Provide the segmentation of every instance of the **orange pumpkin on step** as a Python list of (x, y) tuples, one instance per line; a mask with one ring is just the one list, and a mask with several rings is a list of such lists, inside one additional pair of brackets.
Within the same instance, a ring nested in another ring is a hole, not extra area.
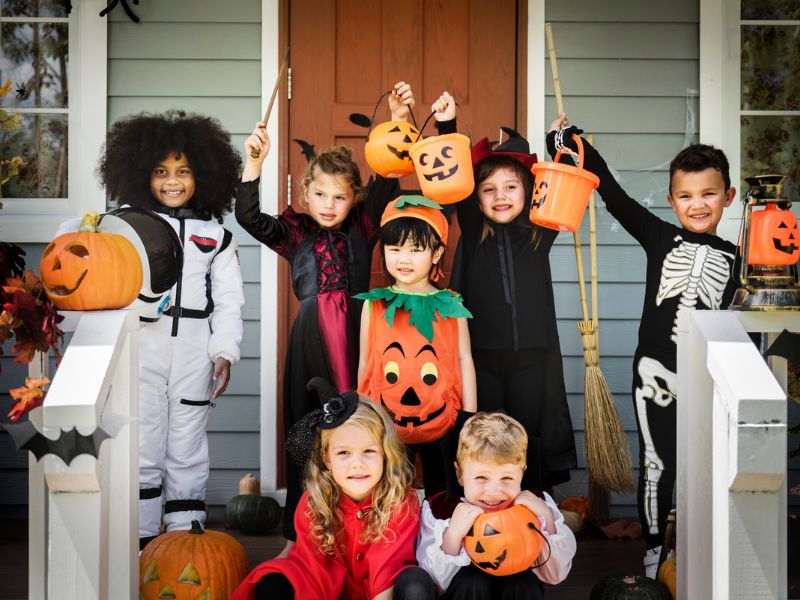
[(140, 600), (157, 600), (168, 598), (179, 600), (228, 600), (248, 572), (248, 560), (244, 549), (238, 541), (224, 533), (213, 531), (204, 531), (198, 521), (192, 521), (192, 530), (170, 532), (157, 537), (146, 546), (139, 558), (140, 582)]
[(121, 235), (99, 232), (97, 228), (100, 217), (97, 213), (91, 212), (85, 215), (79, 231), (60, 235), (45, 248), (39, 267), (46, 294), (56, 307), (63, 310), (87, 310), (116, 309), (128, 306), (135, 300), (142, 286), (143, 274), (140, 257), (132, 243)]
[(464, 546), (474, 565), (492, 575), (505, 576), (521, 572), (531, 567), (539, 556), (543, 543), (543, 535), (539, 530), (539, 518), (523, 505), (515, 505), (506, 509), (482, 514), (477, 517), (472, 527), (464, 539)]

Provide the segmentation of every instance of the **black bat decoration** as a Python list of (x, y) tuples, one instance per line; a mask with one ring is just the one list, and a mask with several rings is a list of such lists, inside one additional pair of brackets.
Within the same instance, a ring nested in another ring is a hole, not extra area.
[(89, 454), (97, 458), (102, 444), (107, 439), (115, 437), (122, 426), (130, 420), (125, 418), (113, 415), (108, 417), (90, 435), (82, 435), (74, 428), (66, 431), (62, 431), (58, 439), (53, 440), (41, 434), (30, 420), (16, 424), (6, 423), (0, 424), (10, 435), (18, 450), (27, 450), (33, 453), (38, 462), (46, 454), (52, 454), (61, 458), (68, 466), (76, 456), (83, 454)]
[(775, 340), (766, 352), (765, 355), (779, 356), (785, 358), (790, 362), (796, 365), (800, 366), (800, 335), (784, 330)]
[[(122, 7), (124, 11), (131, 21), (137, 24), (140, 20), (138, 16), (132, 12), (132, 11), (126, 0), (111, 0), (107, 7), (100, 12), (99, 15), (101, 17), (105, 16), (109, 13), (121, 2)], [(139, 0), (133, 0), (133, 4), (137, 5), (139, 4)]]
[(301, 148), (302, 153), (306, 159), (309, 164), (316, 156), (316, 154), (314, 145), (309, 143), (304, 140), (300, 139), (293, 139)]

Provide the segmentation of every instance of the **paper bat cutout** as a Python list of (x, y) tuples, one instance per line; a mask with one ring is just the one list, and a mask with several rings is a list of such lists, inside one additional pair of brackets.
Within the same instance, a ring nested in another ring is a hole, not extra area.
[(800, 335), (784, 330), (775, 340), (766, 352), (766, 355), (780, 356), (786, 359), (795, 365), (800, 366)]
[(0, 424), (10, 435), (18, 450), (27, 450), (32, 452), (38, 462), (45, 455), (52, 454), (61, 458), (68, 466), (76, 456), (83, 454), (89, 454), (97, 458), (103, 441), (115, 437), (126, 423), (132, 419), (114, 415), (107, 415), (99, 425), (90, 435), (83, 435), (75, 428), (66, 431), (62, 430), (58, 438), (54, 440), (49, 438), (38, 431), (31, 420), (16, 424), (6, 423)]
[(310, 163), (316, 156), (316, 152), (313, 144), (311, 144), (301, 139), (293, 139), (293, 141), (300, 145), (302, 153), (306, 159)]

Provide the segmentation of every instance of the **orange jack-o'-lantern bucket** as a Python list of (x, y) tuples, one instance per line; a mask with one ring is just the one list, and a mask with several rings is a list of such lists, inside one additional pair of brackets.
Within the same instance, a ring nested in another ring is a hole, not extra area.
[(410, 174), (415, 170), (409, 154), (410, 147), (419, 136), (418, 130), (410, 123), (403, 121), (391, 121), (379, 124), (370, 131), (365, 146), (365, 157), (368, 164), (374, 171), (384, 177), (391, 178), (398, 178)]
[(789, 209), (781, 209), (774, 203), (768, 203), (763, 210), (753, 210), (751, 216), (748, 255), (748, 265), (791, 265), (796, 263), (800, 257), (800, 239), (798, 235), (798, 223), (794, 214)]
[(553, 162), (540, 162), (532, 165), (531, 169), (535, 179), (529, 214), (530, 221), (541, 226), (562, 231), (576, 231), (579, 227), (592, 192), (599, 184), (599, 177), (583, 169), (584, 155), (583, 145), (580, 136), (572, 134), (578, 146), (578, 166), (573, 166), (560, 163), (561, 150), (558, 151)]
[(373, 127), (375, 116), (382, 100), (392, 91), (390, 90), (382, 95), (378, 100), (368, 123), (370, 129), (365, 142), (365, 157), (368, 164), (376, 173), (387, 178), (398, 178), (411, 174), (414, 170), (414, 166), (409, 155), (409, 150), (412, 144), (419, 139), (420, 133), (414, 124), (404, 121), (391, 121), (378, 124)]
[(464, 546), (474, 565), (491, 575), (504, 576), (515, 574), (531, 568), (540, 555), (544, 538), (539, 529), (540, 525), (539, 518), (523, 505), (515, 505), (502, 510), (480, 514), (476, 519), (464, 539)]
[(455, 203), (468, 197), (473, 192), (474, 182), (470, 142), (469, 137), (456, 133), (428, 137), (412, 145), (410, 152), (421, 188), (422, 194), (442, 204)]

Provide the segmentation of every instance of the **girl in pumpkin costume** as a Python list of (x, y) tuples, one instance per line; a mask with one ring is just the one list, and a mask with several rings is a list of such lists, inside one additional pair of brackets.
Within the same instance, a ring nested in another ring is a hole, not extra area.
[(476, 408), (475, 379), (466, 320), (471, 315), (463, 306), (459, 294), (436, 288), (430, 280), (436, 277), (448, 236), (448, 223), (438, 204), (423, 196), (401, 196), (386, 207), (382, 218), (380, 235), (385, 267), (395, 284), (387, 288), (377, 288), (356, 297), (367, 300), (362, 311), (359, 391), (389, 411), (401, 440), (408, 445), (411, 454), (419, 453), (422, 461), (424, 486), (427, 495), (443, 490), (447, 482), (446, 437), (456, 423), (459, 411), (474, 412)]
[(569, 470), (577, 467), (573, 430), (565, 390), (549, 260), (549, 253), (558, 232), (532, 225), (527, 218), (527, 209), (532, 195), (533, 177), (530, 168), (537, 158), (529, 152), (528, 142), (513, 130), (502, 128), (511, 138), (493, 149), (485, 138), (476, 143), (471, 152), (476, 184), (473, 196), (456, 204), (461, 234), (450, 284), (463, 295), (465, 304), (476, 317), (469, 322), (477, 380), (478, 409), (488, 411), (502, 410), (523, 424), (529, 436), (528, 455), (524, 486), (528, 489), (545, 489), (569, 480)]
[(162, 318), (143, 325), (139, 335), (139, 421), (140, 547), (159, 533), (162, 520), (168, 531), (190, 529), (193, 519), (203, 524), (206, 516), (205, 495), (210, 463), (206, 427), (212, 401), (220, 396), (228, 385), (231, 365), (239, 361), (243, 328), (240, 310), (245, 300), (236, 244), (231, 233), (221, 225), (223, 213), (230, 211), (242, 163), (227, 134), (213, 118), (170, 110), (160, 115), (140, 114), (118, 120), (108, 133), (99, 171), (109, 196), (120, 203), (156, 212), (173, 228), (183, 248), (183, 262), (179, 279), (170, 292), (172, 305), (163, 312)]
[[(419, 502), (411, 485), (412, 471), (405, 452), (385, 411), (351, 391), (330, 398), (323, 407), (306, 415), (289, 434), (291, 449), (304, 455), (300, 462), (308, 462), (306, 488), (294, 515), (297, 540), (286, 557), (266, 561), (255, 568), (234, 593), (230, 600), (284, 600), (296, 598), (307, 600), (336, 600), (341, 597), (356, 600), (433, 600), (435, 593), (431, 578), (415, 564), (414, 545), (419, 526)], [(321, 378), (314, 378), (308, 385), (323, 393)], [(310, 434), (312, 448), (306, 449), (306, 437)]]

